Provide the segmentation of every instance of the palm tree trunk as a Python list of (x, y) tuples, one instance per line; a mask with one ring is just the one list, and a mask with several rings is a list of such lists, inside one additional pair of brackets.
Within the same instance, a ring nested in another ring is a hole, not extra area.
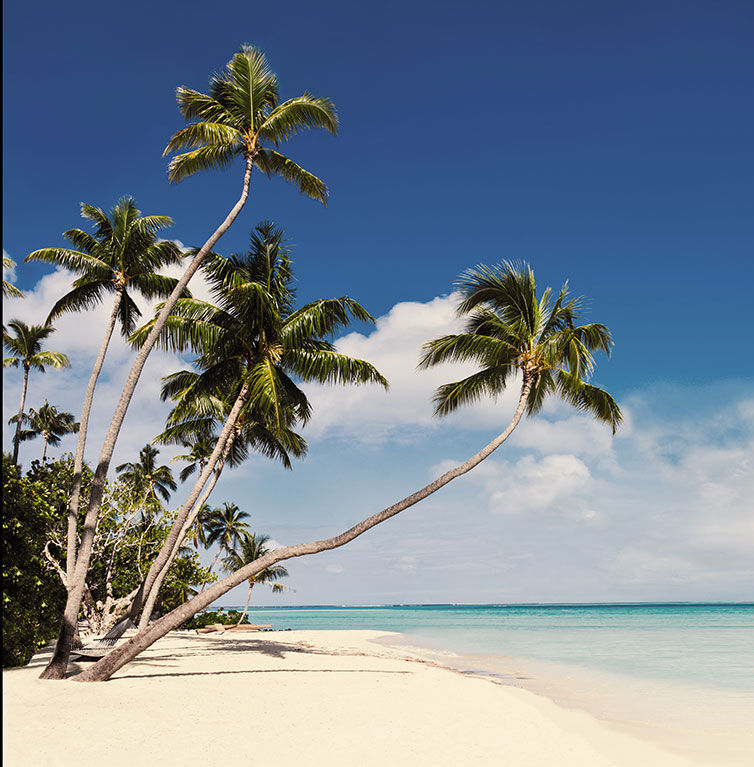
[(46, 435), (43, 438), (43, 450), (41, 460), (43, 464), (45, 462), (47, 446), (48, 446), (48, 439)]
[(24, 362), (24, 374), (21, 399), (17, 419), (16, 433), (15, 433), (13, 445), (13, 463), (18, 466), (18, 457), (20, 438), (21, 425), (27, 392), (28, 385), (29, 367), (28, 363)]
[(203, 471), (197, 480), (189, 496), (174, 522), (170, 531), (139, 590), (129, 613), (131, 620), (134, 621), (143, 603), (145, 596), (149, 594), (170, 556), (187, 518), (221, 456), (234, 428), (235, 424), (248, 396), (249, 388), (248, 383), (244, 383), (226, 421), (217, 443)]
[(249, 586), (246, 603), (242, 614), (239, 620), (235, 626), (240, 626), (245, 617), (250, 603), (250, 600), (254, 583), (253, 581), (249, 581)]
[(114, 304), (97, 358), (89, 380), (82, 409), (76, 450), (74, 459), (73, 482), (67, 517), (67, 543), (66, 572), (70, 584), (72, 580), (76, 562), (77, 528), (83, 466), (89, 418), (93, 400), (94, 391), (115, 326), (119, 309), (123, 298), (123, 290), (116, 292)]
[(137, 355), (125, 384), (105, 439), (94, 476), (78, 554), (72, 578), (55, 651), (49, 663), (39, 677), (45, 679), (62, 679), (66, 671), (82, 597), (85, 579), (91, 555), (93, 537), (105, 487), (106, 476), (118, 436), (137, 383), (146, 361), (164, 326), (171, 311), (192, 277), (214, 245), (227, 230), (241, 211), (248, 196), (254, 157), (247, 156), (241, 196), (224, 221), (195, 255), (186, 271), (177, 283), (158, 316), (152, 329)]
[(209, 484), (202, 496), (194, 505), (182, 528), (180, 533), (164, 566), (156, 578), (147, 598), (139, 623), (139, 629), (146, 627), (149, 623), (160, 588), (184, 540), (200, 511), (206, 502), (217, 482), (222, 471), (235, 438), (235, 433), (232, 433), (228, 440)]
[(77, 681), (106, 681), (119, 669), (160, 638), (180, 625), (234, 587), (281, 561), (336, 548), (344, 545), (373, 527), (407, 509), (435, 492), (453, 480), (470, 471), (501, 445), (511, 434), (522, 418), (534, 380), (533, 376), (525, 375), (517, 408), (511, 421), (505, 431), (464, 463), (448, 471), (432, 482), (394, 504), (363, 520), (344, 532), (332, 538), (275, 549), (262, 557), (241, 568), (156, 621), (133, 637), (122, 646), (112, 651), (80, 675), (73, 678)]

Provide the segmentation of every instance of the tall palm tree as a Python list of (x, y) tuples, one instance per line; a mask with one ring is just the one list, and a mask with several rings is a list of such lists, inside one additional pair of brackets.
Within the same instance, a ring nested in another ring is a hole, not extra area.
[(14, 335), (4, 328), (3, 333), (3, 347), (12, 355), (3, 359), (3, 368), (22, 366), (24, 371), (22, 391), (16, 423), (16, 430), (13, 442), (13, 462), (17, 464), (21, 429), (24, 407), (27, 394), (29, 373), (32, 368), (44, 373), (46, 365), (59, 369), (70, 366), (69, 358), (64, 354), (59, 352), (43, 350), (42, 343), (55, 329), (50, 326), (34, 325), (30, 326), (19, 320), (11, 320), (8, 324), (8, 328)]
[[(281, 231), (269, 222), (263, 222), (252, 232), (250, 252), (228, 258), (213, 255), (204, 267), (216, 304), (195, 299), (182, 299), (177, 302), (159, 340), (160, 347), (184, 352), (190, 348), (199, 353), (196, 363), (202, 372), (192, 385), (192, 394), (216, 395), (218, 387), (236, 394), (214, 451), (177, 518), (162, 550), (152, 565), (143, 585), (144, 593), (148, 594), (169, 557), (190, 512), (221, 456), (247, 402), (252, 406), (255, 419), (279, 436), (291, 427), (293, 421), (305, 422), (311, 414), (310, 403), (292, 378), (323, 383), (378, 383), (387, 387), (385, 378), (369, 363), (337, 353), (327, 337), (348, 324), (353, 316), (363, 321), (374, 321), (361, 305), (349, 298), (320, 299), (295, 311), (290, 256)], [(149, 323), (131, 337), (137, 345), (150, 331)], [(137, 598), (132, 607), (133, 611), (141, 607)], [(184, 384), (179, 378), (178, 389)]]
[[(29, 413), (23, 415), (22, 420), (30, 427), (21, 431), (20, 436), (20, 441), (32, 439), (38, 436), (43, 436), (43, 449), (41, 459), (44, 463), (48, 445), (55, 447), (59, 445), (64, 435), (78, 432), (80, 426), (72, 413), (59, 411), (46, 400), (38, 411), (30, 408)], [(14, 416), (11, 420), (15, 421), (19, 416)]]
[(248, 524), (246, 520), (250, 519), (250, 515), (239, 508), (237, 504), (226, 501), (222, 506), (213, 509), (208, 522), (207, 547), (217, 544), (219, 548), (217, 553), (210, 566), (211, 571), (223, 552), (230, 552), (240, 541), (244, 533), (248, 531)]
[(100, 349), (88, 382), (81, 413), (81, 424), (74, 460), (73, 484), (69, 502), (66, 568), (68, 579), (72, 578), (75, 564), (78, 516), (82, 473), (89, 419), (95, 388), (116, 323), (125, 337), (132, 333), (141, 314), (132, 296), (139, 294), (148, 299), (166, 298), (176, 286), (178, 280), (156, 273), (160, 268), (180, 262), (183, 254), (175, 242), (159, 239), (159, 232), (173, 223), (169, 216), (154, 215), (142, 217), (132, 198), (125, 196), (113, 207), (109, 215), (99, 208), (85, 203), (81, 204), (81, 216), (94, 224), (94, 234), (75, 228), (63, 234), (75, 248), (47, 248), (34, 251), (25, 261), (41, 261), (65, 268), (78, 275), (71, 290), (55, 303), (46, 319), (48, 324), (64, 313), (91, 309), (109, 295), (113, 295), (113, 304)]
[(15, 261), (3, 253), (2, 261), (3, 269), (2, 292), (3, 297), (22, 297), (24, 296), (23, 292), (12, 283), (4, 278), (6, 269), (11, 270), (15, 265)]
[(270, 148), (310, 128), (322, 127), (334, 134), (337, 130), (337, 117), (331, 101), (307, 94), (279, 103), (277, 76), (271, 71), (261, 50), (244, 45), (228, 64), (225, 73), (211, 77), (209, 96), (182, 86), (177, 91), (179, 107), (185, 118), (194, 122), (174, 135), (166, 149), (168, 153), (188, 149), (185, 153), (176, 155), (170, 163), (170, 179), (176, 181), (201, 170), (227, 167), (237, 154), (243, 159), (244, 173), (240, 197), (224, 220), (197, 252), (162, 309), (136, 357), (114, 412), (95, 471), (74, 575), (69, 580), (70, 587), (55, 651), (41, 678), (64, 678), (83, 593), (93, 538), (107, 474), (117, 438), (143, 367), (175, 303), (207, 255), (240, 213), (248, 196), (252, 169), (255, 164), (267, 175), (278, 175), (297, 184), (302, 193), (325, 203), (326, 187), (320, 180), (274, 149)]
[(482, 366), (480, 371), (457, 382), (440, 386), (435, 397), (435, 411), (439, 416), (488, 394), (498, 394), (511, 384), (520, 385), (518, 403), (510, 423), (500, 435), (464, 463), (449, 470), (429, 484), (331, 538), (279, 548), (242, 567), (162, 618), (125, 647), (114, 650), (78, 677), (82, 681), (103, 681), (154, 642), (236, 586), (270, 566), (294, 557), (304, 556), (343, 546), (373, 527), (409, 508), (475, 467), (506, 440), (526, 413), (537, 414), (548, 394), (554, 394), (606, 424), (615, 432), (622, 419), (620, 408), (609, 394), (588, 382), (594, 367), (593, 351), (609, 352), (613, 344), (609, 329), (601, 324), (576, 325), (583, 303), (581, 299), (568, 297), (567, 286), (563, 287), (555, 301), (549, 288), (538, 299), (533, 273), (528, 265), (504, 262), (496, 267), (479, 266), (463, 275), (458, 286), (461, 296), (458, 313), (467, 317), (465, 332), (436, 339), (427, 343), (420, 364), (425, 367), (449, 361), (476, 361)]
[[(223, 567), (226, 573), (232, 573), (247, 565), (253, 563), (270, 552), (266, 545), (270, 539), (268, 535), (243, 533), (238, 546), (233, 548), (222, 561)], [(247, 613), (254, 584), (267, 584), (271, 586), (273, 593), (282, 591), (283, 587), (275, 582), (289, 575), (287, 569), (280, 565), (273, 565), (248, 578), (248, 589), (247, 598), (242, 615), (236, 625), (241, 625)]]
[(117, 466), (116, 470), (122, 479), (131, 485), (137, 498), (141, 498), (140, 505), (144, 510), (152, 511), (162, 506), (161, 505), (158, 495), (168, 502), (171, 491), (176, 491), (177, 485), (172, 475), (172, 470), (166, 465), (158, 466), (156, 460), (160, 451), (148, 444), (140, 450), (138, 462), (126, 462)]

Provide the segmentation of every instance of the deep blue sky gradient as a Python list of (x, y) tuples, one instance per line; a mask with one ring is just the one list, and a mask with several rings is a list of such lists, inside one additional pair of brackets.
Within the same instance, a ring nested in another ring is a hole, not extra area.
[[(170, 235), (189, 245), (201, 245), (238, 196), (240, 166), (169, 185), (161, 152), (171, 134), (183, 125), (173, 93), (181, 83), (204, 91), (210, 73), (221, 68), (243, 41), (263, 47), (280, 78), (283, 99), (308, 91), (334, 100), (343, 126), (337, 139), (318, 131), (292, 141), (283, 151), (326, 180), (332, 191), (327, 210), (281, 183), (256, 176), (248, 208), (216, 249), (223, 254), (244, 248), (250, 227), (267, 216), (284, 226), (292, 241), (301, 297), (350, 294), (379, 316), (400, 300), (424, 301), (448, 292), (460, 271), (475, 264), (522, 258), (531, 262), (541, 284), (569, 283), (590, 298), (591, 318), (608, 324), (617, 340), (614, 361), (599, 370), (598, 381), (618, 395), (656, 380), (693, 385), (715, 380), (754, 378), (754, 356), (743, 340), (750, 332), (754, 246), (754, 4), (748, 0), (660, 0), (627, 2), (539, 0), (512, 2), (290, 2), (283, 4), (181, 2), (6, 3), (4, 9), (4, 248), (19, 264), (32, 249), (63, 243), (61, 232), (78, 225), (81, 200), (109, 209), (121, 195), (132, 194), (144, 213), (169, 214), (176, 220)], [(18, 285), (30, 288), (47, 267), (29, 264), (18, 268)]]

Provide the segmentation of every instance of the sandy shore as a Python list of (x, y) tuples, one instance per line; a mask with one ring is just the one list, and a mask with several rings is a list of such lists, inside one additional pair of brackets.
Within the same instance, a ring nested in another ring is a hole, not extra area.
[(308, 765), (335, 767), (508, 765), (518, 767), (687, 767), (695, 763), (608, 727), (586, 713), (560, 708), (546, 698), (482, 678), (459, 674), (374, 642), (384, 631), (286, 631), (237, 635), (201, 635), (177, 631), (162, 639), (103, 685), (41, 681), (37, 678), (50, 653), (38, 653), (28, 667), (3, 672), (3, 756), (8, 767), (51, 765), (58, 767), (100, 767), (240, 763), (281, 767)]

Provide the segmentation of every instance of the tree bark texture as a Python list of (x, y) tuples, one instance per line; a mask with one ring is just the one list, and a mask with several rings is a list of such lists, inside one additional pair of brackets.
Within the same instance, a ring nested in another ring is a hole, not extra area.
[(181, 625), (197, 612), (209, 605), (232, 588), (249, 579), (278, 562), (343, 546), (373, 527), (409, 508), (475, 467), (501, 445), (509, 436), (522, 418), (533, 383), (533, 377), (525, 376), (518, 405), (513, 417), (506, 430), (464, 463), (446, 472), (434, 481), (392, 505), (358, 523), (344, 532), (332, 538), (275, 549), (257, 560), (241, 568), (145, 628), (124, 644), (109, 653), (80, 675), (73, 678), (77, 681), (105, 681), (137, 655), (171, 630)]
[(22, 392), (19, 409), (17, 417), (17, 421), (16, 430), (13, 443), (13, 463), (18, 466), (18, 457), (20, 438), (21, 425), (26, 396), (27, 396), (28, 380), (30, 367), (28, 362), (24, 362), (24, 375), (22, 388)]
[(200, 499), (196, 501), (188, 517), (184, 523), (165, 564), (160, 571), (151, 588), (144, 607), (139, 623), (139, 629), (146, 627), (151, 618), (160, 588), (187, 534), (202, 508), (207, 501), (217, 482), (222, 471), (236, 435), (232, 432), (224, 447), (223, 453), (215, 469), (210, 482)]
[(133, 622), (143, 603), (145, 595), (149, 594), (170, 556), (187, 518), (225, 449), (226, 444), (230, 438), (240, 413), (248, 397), (249, 387), (248, 383), (244, 383), (230, 412), (213, 451), (204, 469), (198, 478), (192, 490), (172, 526), (168, 535), (150, 569), (132, 605), (129, 615)]
[(76, 558), (77, 540), (77, 527), (83, 467), (88, 426), (95, 387), (103, 365), (105, 356), (114, 330), (124, 291), (120, 290), (116, 294), (114, 304), (99, 352), (89, 380), (82, 409), (76, 450), (74, 460), (73, 483), (69, 504), (67, 519), (67, 544), (66, 571), (69, 583), (72, 581)]
[(135, 388), (147, 359), (163, 328), (175, 304), (211, 249), (238, 216), (248, 196), (254, 158), (247, 157), (241, 196), (223, 222), (197, 253), (169, 296), (159, 314), (151, 331), (137, 355), (125, 384), (105, 439), (94, 476), (79, 549), (55, 652), (40, 678), (47, 679), (62, 679), (65, 674), (72, 645), (73, 634), (79, 613), (85, 580), (91, 554), (92, 541), (105, 487), (106, 476), (118, 436)]

